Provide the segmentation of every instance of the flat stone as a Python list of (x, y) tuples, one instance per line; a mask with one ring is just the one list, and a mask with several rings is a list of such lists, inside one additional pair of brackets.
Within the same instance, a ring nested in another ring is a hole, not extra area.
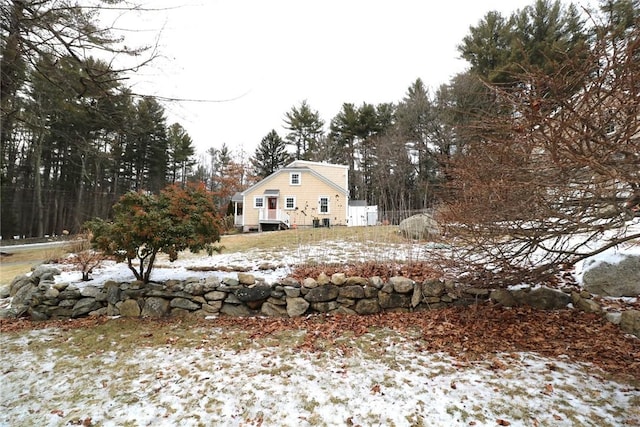
[(365, 292), (363, 287), (358, 285), (348, 285), (339, 288), (339, 296), (344, 298), (357, 299), (361, 299), (365, 297)]
[(190, 311), (194, 311), (200, 309), (200, 305), (186, 298), (173, 298), (170, 302), (170, 307), (173, 308), (178, 308)]
[(303, 297), (308, 301), (312, 303), (319, 302), (324, 302), (334, 300), (338, 297), (339, 291), (338, 287), (334, 285), (324, 285), (313, 289), (310, 289), (308, 293)]

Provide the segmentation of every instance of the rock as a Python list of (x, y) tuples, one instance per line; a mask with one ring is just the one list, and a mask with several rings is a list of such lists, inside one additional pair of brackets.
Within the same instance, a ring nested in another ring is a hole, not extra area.
[(200, 309), (201, 307), (200, 305), (186, 298), (173, 298), (170, 302), (170, 307), (173, 308), (178, 308), (190, 311), (194, 311)]
[(108, 311), (107, 307), (105, 306), (106, 307), (102, 307), (87, 314), (91, 317), (93, 317), (106, 316)]
[(121, 316), (126, 317), (139, 317), (141, 313), (140, 308), (136, 300), (131, 299), (127, 299), (120, 304), (119, 308), (119, 312)]
[(398, 293), (405, 294), (412, 292), (414, 287), (414, 283), (413, 280), (400, 276), (394, 276), (389, 279), (389, 283), (393, 285), (394, 291)]
[(256, 286), (254, 287), (244, 287), (237, 289), (234, 293), (238, 299), (242, 302), (261, 301), (266, 300), (270, 296), (271, 292), (271, 286)]
[(237, 317), (247, 317), (252, 315), (251, 311), (245, 306), (233, 304), (224, 303), (220, 309), (220, 313), (225, 315)]
[(29, 308), (27, 314), (28, 312), (28, 315), (32, 321), (42, 321), (47, 320), (50, 318), (48, 314), (44, 313), (33, 308)]
[(312, 278), (305, 278), (302, 282), (302, 286), (305, 288), (311, 289), (315, 288), (319, 286), (316, 280)]
[(242, 272), (238, 272), (240, 273), (237, 273), (239, 283), (245, 285), (251, 285), (255, 284), (256, 280), (255, 281), (255, 276), (252, 274)]
[(205, 294), (204, 297), (206, 300), (213, 301), (223, 300), (226, 298), (227, 294), (226, 292), (218, 291), (212, 291)]
[(380, 288), (381, 290), (384, 285), (385, 284), (381, 277), (377, 276), (374, 276), (369, 278), (369, 284), (379, 290)]
[(31, 277), (26, 275), (19, 275), (21, 276), (16, 276), (11, 282), (9, 286), (10, 294), (10, 296), (15, 296), (19, 289), (26, 285), (33, 285), (34, 283), (31, 279)]
[(364, 298), (377, 298), (379, 292), (377, 288), (372, 286), (367, 286), (363, 288), (364, 292)]
[(95, 286), (84, 286), (80, 291), (81, 296), (84, 297), (88, 297), (95, 298), (101, 291), (101, 289)]
[(616, 325), (619, 325), (621, 320), (622, 314), (619, 312), (609, 312), (605, 314), (605, 318), (610, 322)]
[(380, 306), (385, 309), (396, 308), (409, 308), (411, 304), (411, 298), (407, 295), (403, 294), (393, 293), (380, 292), (378, 296)]
[(60, 293), (60, 291), (55, 288), (52, 287), (52, 288), (47, 289), (44, 294), (44, 298), (46, 299), (53, 300), (57, 299)]
[(359, 314), (365, 315), (379, 313), (381, 309), (378, 299), (371, 298), (369, 299), (362, 299), (357, 302), (355, 306), (355, 311)]
[(296, 298), (300, 296), (301, 292), (300, 288), (296, 287), (286, 286), (284, 289), (285, 295), (289, 298)]
[(104, 283), (104, 288), (106, 291), (107, 296), (106, 297), (107, 302), (111, 304), (116, 304), (120, 299), (120, 289), (118, 283), (111, 281), (109, 281)]
[(297, 317), (302, 315), (306, 312), (310, 305), (310, 303), (303, 298), (297, 297), (292, 298), (286, 298), (286, 308), (287, 314), (291, 317)]
[(262, 304), (261, 313), (267, 316), (272, 317), (284, 317), (288, 316), (288, 312), (285, 307), (269, 303), (270, 302), (266, 302)]
[(533, 307), (537, 309), (546, 310), (555, 310), (565, 308), (571, 301), (571, 297), (564, 292), (542, 286), (529, 291), (523, 290), (516, 290), (511, 292), (514, 298), (519, 304)]
[(468, 288), (464, 289), (465, 294), (471, 295), (475, 297), (480, 297), (485, 298), (489, 296), (490, 294), (490, 290), (485, 288)]
[(338, 297), (339, 293), (338, 287), (334, 285), (324, 285), (310, 290), (304, 297), (308, 301), (312, 303), (319, 302), (324, 302), (334, 300)]
[(588, 313), (598, 313), (602, 311), (601, 308), (597, 302), (590, 298), (584, 298), (581, 293), (575, 292), (571, 292), (571, 298), (572, 302), (575, 308)]
[(13, 319), (17, 317), (17, 313), (14, 309), (10, 308), (0, 308), (0, 319)]
[(625, 255), (619, 263), (615, 264), (606, 262), (602, 262), (588, 269), (583, 276), (583, 285), (584, 289), (593, 294), (614, 297), (631, 297), (640, 296), (640, 255)]
[(235, 304), (239, 305), (243, 303), (238, 299), (234, 293), (228, 293), (224, 301), (226, 303), (231, 304)]
[(202, 310), (206, 312), (211, 314), (215, 314), (219, 313), (219, 312), (222, 307), (222, 301), (210, 301), (209, 303), (205, 304), (202, 305)]
[(362, 286), (367, 286), (369, 283), (367, 279), (363, 277), (357, 276), (348, 277), (344, 284), (346, 286), (355, 286), (353, 285)]
[(232, 288), (232, 289), (237, 286), (239, 285), (239, 281), (235, 279), (231, 278), (225, 278), (222, 280), (222, 284)]
[(356, 302), (356, 300), (354, 299), (342, 297), (339, 296), (336, 300), (339, 304), (339, 305), (349, 307), (354, 306)]
[(58, 298), (61, 299), (78, 299), (82, 298), (82, 295), (80, 291), (77, 287), (73, 286), (68, 286), (67, 288), (62, 291), (60, 291)]
[(192, 281), (187, 283), (186, 283), (184, 287), (184, 291), (189, 294), (195, 296), (201, 296), (205, 294), (204, 288), (204, 284), (198, 281)]
[(282, 279), (281, 280), (281, 284), (284, 286), (300, 286), (300, 284), (297, 279), (296, 279), (292, 277), (286, 277)]
[(326, 285), (330, 283), (331, 282), (331, 278), (326, 274), (323, 272), (321, 272), (316, 279), (316, 281), (318, 284), (319, 285)]
[(0, 287), (0, 299), (4, 299), (10, 297), (10, 286), (8, 285), (3, 285), (1, 286)]
[(355, 315), (358, 313), (353, 310), (349, 308), (343, 306), (339, 306), (338, 308), (329, 312), (330, 315)]
[(37, 290), (37, 286), (30, 282), (28, 282), (19, 287), (16, 293), (15, 293), (11, 302), (11, 308), (16, 312), (16, 316), (20, 316), (25, 313), (30, 306), (32, 301), (33, 297)]
[(317, 302), (311, 303), (311, 308), (316, 311), (322, 313), (327, 313), (331, 311), (336, 310), (340, 305), (336, 302), (338, 301), (329, 301), (325, 302)]
[(426, 297), (440, 297), (444, 293), (445, 289), (445, 284), (439, 280), (430, 280), (425, 282), (421, 285), (422, 291), (422, 295)]
[(400, 222), (399, 227), (400, 233), (406, 238), (416, 240), (424, 240), (432, 236), (441, 234), (440, 227), (431, 214), (423, 213), (408, 218)]
[(331, 283), (335, 285), (339, 286), (345, 283), (346, 281), (346, 275), (343, 273), (333, 273), (331, 277)]
[(276, 298), (276, 297), (271, 296), (273, 297), (268, 298), (266, 302), (268, 302), (271, 304), (282, 306), (286, 306), (286, 300), (284, 295), (281, 296)]
[(640, 337), (640, 310), (628, 310), (621, 313), (620, 322), (620, 326), (623, 331)]
[(53, 280), (55, 275), (60, 275), (61, 271), (57, 268), (45, 265), (40, 265), (34, 269), (32, 273), (32, 277), (35, 277), (41, 280)]
[(490, 292), (490, 299), (494, 300), (497, 303), (505, 307), (514, 307), (518, 305), (518, 303), (510, 291), (506, 289), (499, 288)]
[(87, 298), (83, 298), (77, 301), (74, 305), (72, 309), (72, 317), (76, 318), (89, 313), (90, 312), (99, 309), (102, 305), (94, 300), (96, 299), (88, 296)]
[(339, 296), (343, 298), (356, 299), (361, 299), (365, 297), (364, 287), (356, 285), (352, 285), (350, 286), (346, 286), (339, 288)]
[(61, 283), (56, 283), (52, 286), (59, 291), (62, 291), (68, 288), (69, 284), (65, 282), (59, 282)]
[(421, 286), (415, 286), (414, 289), (411, 299), (411, 307), (415, 308), (416, 307), (421, 303), (422, 297)]
[(144, 317), (164, 317), (169, 314), (170, 306), (170, 302), (164, 298), (156, 297), (148, 297), (145, 301), (141, 314)]

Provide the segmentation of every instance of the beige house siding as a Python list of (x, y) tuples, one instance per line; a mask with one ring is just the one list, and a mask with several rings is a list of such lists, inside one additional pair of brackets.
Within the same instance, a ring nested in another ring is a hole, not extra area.
[(300, 160), (296, 160), (289, 165), (289, 167), (307, 167), (317, 172), (325, 178), (331, 181), (340, 187), (346, 189), (348, 186), (348, 166), (305, 161)]
[[(254, 202), (257, 196), (263, 198), (263, 207), (267, 208), (267, 197), (277, 198), (276, 209), (281, 210), (289, 215), (291, 227), (313, 226), (313, 218), (319, 219), (321, 225), (324, 220), (329, 220), (330, 225), (346, 225), (348, 214), (348, 200), (346, 186), (347, 166), (325, 165), (312, 162), (296, 162), (276, 172), (242, 193), (244, 199), (243, 208), (243, 229), (246, 231), (259, 228), (259, 220), (260, 208), (256, 208)], [(321, 212), (321, 197), (327, 201), (328, 212)], [(298, 174), (299, 185), (291, 185), (292, 174)], [(288, 198), (291, 198), (292, 206), (286, 206)], [(329, 174), (328, 178), (323, 173)]]

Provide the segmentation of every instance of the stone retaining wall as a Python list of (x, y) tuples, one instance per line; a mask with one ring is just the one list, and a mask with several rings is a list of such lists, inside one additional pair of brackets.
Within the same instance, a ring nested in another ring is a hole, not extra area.
[[(566, 308), (570, 303), (576, 309), (591, 312), (602, 312), (601, 308), (587, 292), (571, 292), (542, 287), (515, 290), (474, 288), (457, 286), (452, 282), (433, 280), (417, 283), (405, 277), (393, 277), (386, 281), (378, 277), (347, 277), (342, 272), (328, 276), (322, 273), (316, 278), (308, 278), (300, 282), (292, 278), (285, 278), (278, 283), (267, 284), (246, 273), (238, 273), (237, 278), (226, 278), (221, 281), (216, 278), (173, 280), (163, 283), (121, 282), (108, 281), (102, 287), (92, 286), (79, 287), (66, 283), (55, 283), (54, 276), (59, 273), (55, 268), (40, 267), (30, 275), (15, 277), (8, 291), (13, 298), (9, 309), (0, 310), (0, 317), (15, 317), (26, 316), (34, 320), (42, 320), (104, 315), (129, 317), (200, 316), (272, 316), (293, 317), (316, 313), (372, 315), (383, 311), (417, 311), (475, 304), (492, 300), (504, 306), (528, 305), (540, 309), (550, 310)], [(630, 332), (640, 336), (640, 311), (630, 310), (619, 316), (612, 316), (610, 320), (620, 324)]]

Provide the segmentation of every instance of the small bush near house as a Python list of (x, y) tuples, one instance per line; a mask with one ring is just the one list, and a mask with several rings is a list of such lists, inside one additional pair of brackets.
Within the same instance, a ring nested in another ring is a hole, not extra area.
[(129, 268), (138, 280), (148, 284), (156, 257), (159, 252), (166, 253), (171, 261), (176, 261), (179, 252), (188, 249), (195, 253), (204, 249), (210, 254), (220, 249), (213, 244), (220, 240), (221, 221), (215, 210), (211, 194), (201, 185), (189, 185), (183, 188), (173, 185), (166, 188), (158, 195), (139, 192), (130, 192), (124, 195), (113, 208), (113, 218), (110, 222), (98, 218), (88, 222), (85, 227), (93, 234), (92, 245), (106, 254), (115, 256), (118, 261), (126, 261)]

